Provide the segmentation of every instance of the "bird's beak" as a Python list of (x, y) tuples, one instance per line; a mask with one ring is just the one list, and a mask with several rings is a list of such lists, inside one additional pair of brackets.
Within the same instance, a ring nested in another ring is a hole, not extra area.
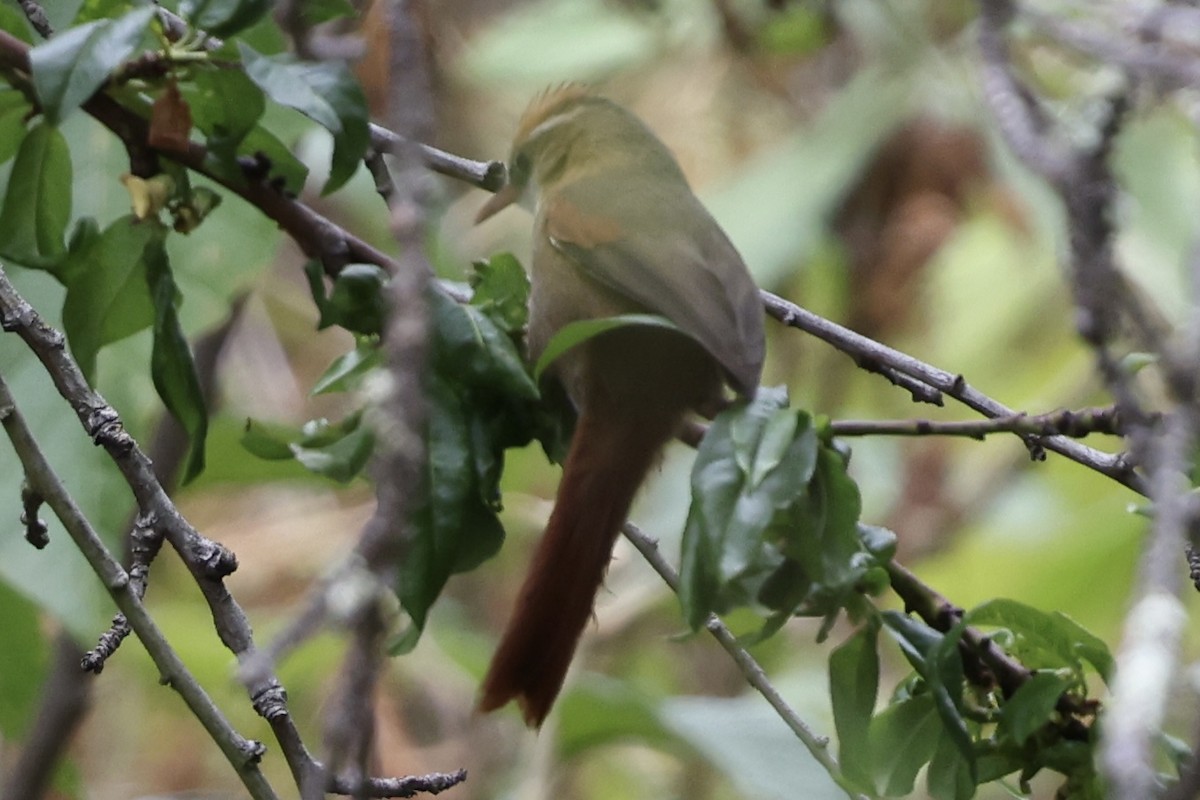
[(504, 208), (518, 201), (522, 190), (513, 183), (507, 183), (494, 194), (480, 209), (475, 218), (475, 224), (479, 224)]

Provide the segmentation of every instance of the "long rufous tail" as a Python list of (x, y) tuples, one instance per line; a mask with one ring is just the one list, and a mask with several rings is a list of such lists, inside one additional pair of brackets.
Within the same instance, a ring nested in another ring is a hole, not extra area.
[(482, 686), (479, 710), (493, 711), (515, 698), (529, 727), (540, 727), (560, 690), (579, 639), (591, 615), (595, 596), (604, 578), (614, 544), (636, 492), (675, 427), (677, 414), (654, 414), (641, 409), (637, 418), (586, 408), (579, 419), (558, 490), (556, 502), (510, 620)]

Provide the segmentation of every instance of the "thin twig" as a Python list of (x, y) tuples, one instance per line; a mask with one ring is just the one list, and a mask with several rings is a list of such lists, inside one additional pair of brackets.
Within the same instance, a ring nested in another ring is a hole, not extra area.
[[(711, 614), (704, 626), (730, 656), (748, 681), (765, 699), (837, 784), (850, 798), (866, 800), (843, 775), (836, 760), (829, 751), (829, 739), (814, 732), (778, 692), (763, 669), (749, 652), (737, 642), (737, 638), (716, 615)], [(679, 592), (679, 575), (658, 549), (657, 542), (631, 523), (626, 523), (621, 531), (674, 592)]]
[(17, 0), (26, 18), (37, 33), (45, 39), (51, 39), (54, 34), (53, 28), (42, 6), (34, 0)]
[[(3, 380), (0, 376), (0, 419), (27, 476), (59, 519), (145, 647), (159, 670), (163, 681), (178, 692), (194, 715), (222, 751), (254, 800), (274, 800), (277, 795), (256, 766), (265, 749), (261, 743), (246, 739), (238, 734), (173, 650), (136, 593), (130, 590), (128, 575), (100, 538), (67, 491), (41, 451)], [(8, 282), (0, 268), (0, 284)]]
[[(988, 417), (995, 418), (1010, 418), (1016, 415), (1015, 411), (970, 386), (962, 375), (948, 372), (854, 332), (769, 292), (763, 291), (761, 295), (768, 314), (785, 325), (802, 330), (825, 341), (855, 359), (861, 365), (883, 365), (901, 374), (908, 376), (953, 398)], [(1043, 447), (1104, 475), (1141, 494), (1146, 492), (1144, 482), (1124, 456), (1107, 454), (1063, 436), (1036, 437), (1022, 436), (1034, 457)]]
[(936, 421), (924, 419), (902, 420), (834, 420), (828, 426), (835, 436), (959, 436), (982, 440), (988, 435), (1000, 433), (1014, 433), (1032, 436), (1061, 436), (1080, 438), (1095, 434), (1122, 435), (1120, 421), (1114, 407), (1078, 411), (1064, 410), (1036, 416), (1024, 414), (980, 420), (956, 421)]

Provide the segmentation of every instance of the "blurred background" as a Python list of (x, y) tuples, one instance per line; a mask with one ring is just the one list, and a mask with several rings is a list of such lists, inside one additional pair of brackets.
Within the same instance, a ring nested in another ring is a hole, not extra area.
[[(535, 92), (565, 80), (586, 81), (640, 115), (673, 149), (701, 198), (725, 228), (762, 287), (951, 372), (1011, 407), (1033, 413), (1103, 404), (1089, 354), (1076, 339), (1064, 278), (1062, 213), (1053, 196), (1006, 153), (980, 96), (973, 3), (965, 0), (840, 0), (834, 3), (745, 0), (425, 0), (408, 4), (421, 23), (433, 82), (437, 147), (475, 159), (505, 158), (517, 118)], [(558, 473), (536, 446), (509, 455), (505, 479), (506, 546), (496, 559), (451, 581), (414, 653), (391, 663), (377, 702), (381, 774), (468, 770), (471, 777), (447, 798), (816, 798), (838, 796), (812, 759), (706, 635), (687, 636), (673, 594), (623, 541), (563, 697), (540, 736), (528, 733), (513, 709), (483, 718), (472, 714), (475, 692), (553, 499)], [(241, 567), (228, 583), (264, 642), (292, 618), (310, 586), (344, 555), (372, 510), (372, 491), (362, 480), (339, 489), (292, 464), (257, 461), (237, 444), (245, 419), (292, 423), (345, 413), (358, 399), (308, 394), (316, 377), (354, 342), (342, 331), (313, 332), (317, 315), (301, 269), (304, 258), (269, 222), (230, 197), (192, 237), (172, 242), (187, 329), (199, 336), (234, 319), (217, 362), (218, 407), (205, 475), (178, 495), (183, 512), (201, 531), (236, 551)], [(901, 561), (963, 608), (999, 596), (1066, 613), (1114, 645), (1143, 529), (1133, 493), (1062, 458), (1034, 464), (1017, 438), (853, 440), (852, 470), (865, 498), (864, 520), (898, 533)], [(161, 688), (141, 646), (130, 639), (95, 683), (93, 712), (80, 730), (59, 783), (63, 797), (241, 796), (228, 767), (173, 693)], [(1118, 140), (1114, 166), (1121, 181), (1119, 254), (1131, 282), (1173, 323), (1185, 310), (1200, 177), (1195, 129), (1186, 109), (1146, 102)], [(925, 406), (817, 340), (770, 323), (766, 385), (787, 384), (794, 404), (835, 419), (973, 419), (967, 408)], [(49, 635), (58, 627), (29, 598), (48, 605), (83, 642), (94, 641), (113, 611), (60, 534), (44, 554), (18, 541), (0, 543), (4, 627)], [(155, 565), (147, 601), (171, 640), (245, 736), (269, 740), (269, 730), (250, 708), (192, 582), (173, 556)], [(129, 512), (127, 497), (92, 452), (81, 458), (83, 432), (60, 422), (64, 409), (16, 343), (0, 336), (0, 361), (73, 492), (117, 534)], [(504, 249), (527, 258), (531, 219), (515, 208), (477, 229), (470, 223), (485, 194), (441, 178), (430, 251), (443, 278), (464, 281), (472, 261)], [(814, 625), (802, 620), (753, 650), (786, 698), (819, 733), (832, 735), (826, 659), (848, 627), (817, 646)], [(279, 111), (272, 127), (315, 170), (307, 200), (344, 226), (388, 249), (387, 212), (362, 169), (346, 190), (322, 199), (316, 193), (331, 144), (299, 116)], [(1093, 97), (1114, 79), (1105, 69), (1028, 30), (1017, 31), (1014, 59), (1066, 120), (1088, 121)], [(67, 124), (79, 190), (76, 212), (108, 221), (125, 212), (123, 151), (98, 125), (77, 116)], [(143, 334), (100, 353), (99, 387), (139, 435), (149, 435), (159, 414), (145, 368), (150, 338)], [(279, 665), (297, 720), (313, 744), (343, 643), (329, 633)], [(676, 560), (692, 452), (678, 445), (643, 494), (632, 517)], [(51, 653), (42, 643), (0, 657), (4, 712), (19, 724), (34, 703)], [(380, 119), (388, 81), (386, 43), (366, 14), (359, 74)], [(15, 278), (32, 303), (48, 313), (61, 304), (44, 276), (21, 272)], [(889, 690), (909, 669), (893, 650), (883, 684)], [(0, 512), (14, 520), (18, 499), (6, 489)], [(758, 621), (733, 615), (735, 632), (753, 631)], [(1048, 3), (1044, 9), (1070, 16), (1080, 6)], [(268, 770), (283, 776), (283, 760), (270, 757)], [(1050, 797), (1054, 779), (1033, 785)], [(1119, 441), (1088, 441), (1114, 451)], [(0, 464), (13, 463), (3, 441)]]

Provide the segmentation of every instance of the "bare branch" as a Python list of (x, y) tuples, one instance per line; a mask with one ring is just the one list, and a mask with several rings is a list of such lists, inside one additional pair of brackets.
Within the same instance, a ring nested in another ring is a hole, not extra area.
[[(861, 335), (764, 290), (762, 294), (767, 313), (785, 325), (802, 330), (823, 340), (852, 357), (860, 366), (879, 365), (920, 382), (991, 418), (1010, 418), (1016, 415), (1015, 411), (970, 386), (962, 375), (952, 374)], [(1041, 448), (1055, 452), (1104, 475), (1141, 494), (1146, 492), (1142, 479), (1123, 455), (1106, 454), (1063, 436), (1036, 437), (1021, 435), (1034, 458), (1038, 458)]]
[(17, 0), (26, 18), (37, 33), (45, 39), (53, 38), (54, 30), (42, 6), (35, 0)]
[(837, 436), (960, 436), (982, 440), (987, 435), (999, 433), (1015, 433), (1030, 436), (1064, 436), (1078, 439), (1093, 434), (1124, 435), (1115, 407), (1077, 411), (1065, 410), (1034, 416), (1021, 413), (1006, 417), (998, 417), (985, 420), (957, 421), (935, 421), (923, 419), (907, 420), (835, 420), (830, 423), (830, 431)]
[[(273, 800), (277, 795), (258, 769), (257, 764), (265, 749), (261, 743), (246, 739), (236, 732), (171, 647), (135, 593), (130, 589), (129, 576), (113, 556), (72, 499), (43, 455), (18, 409), (4, 381), (0, 376), (0, 420), (21, 462), (28, 480), (34, 485), (58, 518), (135, 631), (158, 668), (164, 681), (178, 692), (194, 715), (220, 748), (254, 800)], [(0, 268), (0, 311), (7, 319), (8, 311), (6, 297), (13, 289)]]
[[(848, 796), (857, 800), (866, 800), (843, 775), (836, 760), (829, 751), (829, 739), (814, 732), (811, 728), (782, 697), (762, 668), (750, 653), (738, 643), (736, 637), (715, 614), (711, 614), (704, 626), (732, 659), (752, 686), (760, 693), (836, 783)], [(622, 532), (670, 588), (678, 594), (679, 588), (679, 575), (659, 551), (657, 542), (631, 523), (625, 523)]]

